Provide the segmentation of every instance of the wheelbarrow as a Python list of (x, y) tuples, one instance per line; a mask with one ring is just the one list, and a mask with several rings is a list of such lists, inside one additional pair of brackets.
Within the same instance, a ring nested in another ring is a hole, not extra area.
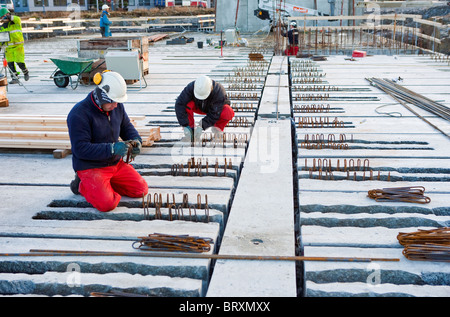
[[(82, 58), (70, 57), (64, 57), (60, 58), (49, 58), (57, 67), (50, 77), (54, 80), (55, 85), (61, 88), (66, 88), (70, 83), (72, 89), (76, 89), (81, 80), (82, 73), (89, 73), (94, 70), (98, 68), (106, 62), (104, 61), (98, 65), (93, 69), (92, 68), (93, 63), (97, 61), (97, 59)], [(72, 80), (72, 76), (77, 76), (76, 80)]]

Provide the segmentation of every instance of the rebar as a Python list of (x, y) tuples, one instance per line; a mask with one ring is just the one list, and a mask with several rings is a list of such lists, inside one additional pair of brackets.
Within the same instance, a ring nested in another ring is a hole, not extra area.
[(132, 247), (135, 249), (146, 251), (153, 251), (176, 252), (193, 252), (197, 253), (202, 252), (209, 252), (211, 248), (210, 244), (212, 244), (213, 240), (209, 238), (185, 235), (171, 235), (165, 234), (156, 233), (147, 235), (146, 237), (138, 237), (137, 241), (133, 242)]
[[(208, 223), (210, 218), (210, 209), (208, 203), (208, 198), (205, 193), (205, 202), (203, 205), (201, 202), (201, 194), (197, 194), (197, 206), (189, 204), (189, 198), (187, 193), (183, 194), (182, 201), (181, 205), (176, 203), (175, 194), (171, 194), (167, 194), (167, 198), (165, 207), (168, 209), (168, 217), (169, 221), (173, 221), (176, 215), (176, 220), (186, 220), (183, 208), (189, 209), (189, 216), (188, 220), (193, 222), (192, 215), (192, 211), (194, 211), (195, 219), (196, 223), (200, 221), (196, 210), (199, 209), (204, 209), (205, 218), (204, 222)], [(162, 215), (161, 208), (163, 207), (162, 194), (153, 193), (153, 205), (151, 201), (152, 194), (150, 193), (142, 196), (142, 205), (144, 213), (144, 220), (151, 220), (150, 208), (154, 207), (155, 211), (154, 219), (162, 219)], [(172, 201), (169, 200), (170, 196), (172, 197)]]
[(402, 253), (408, 260), (425, 261), (429, 261), (450, 262), (450, 227), (437, 228), (439, 229), (423, 230), (419, 229), (419, 231), (408, 233), (399, 233), (397, 237), (400, 244), (405, 247)]
[(425, 122), (449, 138), (450, 138), (450, 135), (445, 132), (435, 125), (433, 124), (406, 104), (406, 102), (413, 104), (438, 116), (446, 120), (450, 121), (450, 108), (438, 103), (431, 100), (425, 97), (413, 92), (397, 84), (392, 81), (386, 79), (372, 78), (366, 78), (372, 85), (378, 88), (388, 94), (393, 98), (418, 117)]
[(377, 201), (378, 202), (390, 201), (403, 202), (417, 203), (424, 204), (428, 203), (432, 200), (428, 197), (424, 196), (425, 188), (422, 186), (413, 186), (409, 187), (402, 187), (392, 188), (374, 189), (368, 191), (368, 197)]
[(397, 262), (401, 259), (395, 258), (373, 258), (351, 257), (323, 257), (317, 256), (313, 257), (309, 256), (284, 256), (252, 255), (238, 255), (216, 254), (194, 253), (184, 253), (178, 252), (174, 253), (170, 252), (131, 252), (87, 251), (61, 250), (32, 249), (28, 252), (22, 253), (0, 253), (0, 257), (35, 256), (53, 257), (54, 256), (119, 256), (142, 257), (182, 258), (201, 259), (228, 260), (245, 260), (268, 261), (315, 261), (338, 262), (374, 262), (378, 261), (387, 262)]

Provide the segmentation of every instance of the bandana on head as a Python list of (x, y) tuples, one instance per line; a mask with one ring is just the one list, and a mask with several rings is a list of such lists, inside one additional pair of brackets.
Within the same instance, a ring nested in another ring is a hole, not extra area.
[(113, 103), (114, 101), (108, 97), (106, 93), (101, 89), (98, 87), (97, 86), (93, 92), (93, 97), (96, 104), (101, 107), (104, 104), (109, 103)]

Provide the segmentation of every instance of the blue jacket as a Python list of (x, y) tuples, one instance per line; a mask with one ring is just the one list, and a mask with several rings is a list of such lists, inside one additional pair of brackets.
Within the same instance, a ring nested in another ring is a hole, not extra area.
[(111, 36), (110, 28), (111, 22), (108, 18), (109, 13), (106, 10), (102, 12), (100, 19), (100, 27), (104, 27), (105, 29), (105, 36), (107, 37)]
[(102, 27), (109, 26), (111, 23), (109, 19), (108, 18), (109, 13), (106, 10), (102, 12), (100, 19), (100, 27)]
[(122, 103), (118, 103), (118, 106), (110, 112), (105, 112), (95, 103), (91, 91), (85, 99), (77, 103), (68, 114), (67, 122), (71, 144), (72, 158), (72, 164), (75, 171), (98, 168), (115, 165), (119, 162), (120, 157), (112, 154), (112, 144), (119, 141), (119, 137), (124, 141), (140, 138), (139, 134), (130, 121)]

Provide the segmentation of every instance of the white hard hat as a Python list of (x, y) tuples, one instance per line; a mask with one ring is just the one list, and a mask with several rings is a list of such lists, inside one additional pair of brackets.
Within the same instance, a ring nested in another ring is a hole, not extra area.
[(294, 21), (290, 23), (291, 26), (296, 27), (297, 25), (298, 24)]
[[(97, 73), (94, 77), (94, 81), (102, 91), (106, 93), (106, 94), (112, 101), (122, 103), (127, 101), (127, 88), (126, 83), (122, 76), (119, 73), (111, 71), (106, 71), (102, 73)], [(101, 75), (101, 77), (96, 77), (97, 75)]]
[(110, 7), (106, 4), (105, 3), (102, 7), (102, 10), (108, 9)]
[(203, 76), (201, 76), (195, 80), (194, 87), (194, 94), (197, 99), (202, 100), (206, 99), (210, 94), (212, 89), (212, 80), (207, 76), (201, 75)]

